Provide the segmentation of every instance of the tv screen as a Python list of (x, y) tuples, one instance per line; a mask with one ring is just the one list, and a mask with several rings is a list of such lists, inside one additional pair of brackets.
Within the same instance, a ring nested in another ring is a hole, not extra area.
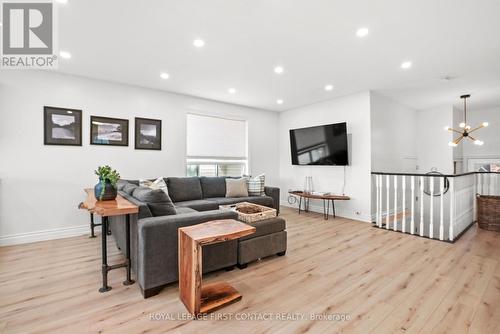
[(348, 165), (348, 151), (347, 138), (346, 123), (340, 123), (290, 130), (291, 156), (293, 165)]

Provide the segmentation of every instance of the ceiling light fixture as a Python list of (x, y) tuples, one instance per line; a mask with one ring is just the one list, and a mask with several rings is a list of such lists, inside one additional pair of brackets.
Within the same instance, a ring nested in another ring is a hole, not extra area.
[(228, 91), (230, 94), (235, 94), (236, 93), (236, 89), (234, 88), (229, 88)]
[(70, 59), (72, 57), (70, 52), (66, 51), (60, 51), (59, 54), (61, 58), (66, 59)]
[(285, 102), (281, 99), (277, 99), (276, 103), (279, 105), (283, 104)]
[(361, 38), (367, 36), (369, 32), (370, 31), (366, 28), (365, 27), (358, 29), (356, 32), (356, 36)]
[(333, 85), (329, 84), (327, 85), (325, 85), (324, 89), (327, 91), (332, 91), (334, 87)]
[(473, 137), (469, 134), (475, 131), (488, 126), (490, 124), (487, 122), (483, 122), (479, 127), (473, 128), (467, 124), (467, 107), (466, 102), (470, 95), (469, 94), (460, 96), (460, 98), (464, 100), (464, 121), (459, 124), (459, 127), (464, 130), (460, 130), (454, 129), (448, 126), (444, 127), (446, 131), (455, 132), (461, 135), (455, 139), (447, 144), (452, 147), (456, 147), (464, 138), (468, 138), (474, 142), (474, 144), (481, 146), (484, 142)]
[(205, 44), (205, 42), (201, 39), (196, 39), (193, 41), (193, 45), (198, 48), (202, 48)]
[(160, 76), (161, 78), (167, 80), (165, 79), (169, 79), (169, 77), (170, 77), (168, 73), (164, 72), (160, 74)]
[(406, 61), (402, 63), (401, 66), (402, 69), (408, 69), (412, 67), (412, 62), (410, 61)]
[(278, 74), (282, 74), (284, 72), (284, 68), (281, 66), (277, 66), (274, 68), (274, 72)]

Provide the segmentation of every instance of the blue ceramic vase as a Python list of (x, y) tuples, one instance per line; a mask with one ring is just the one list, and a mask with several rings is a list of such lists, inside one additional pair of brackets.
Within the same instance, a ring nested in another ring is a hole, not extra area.
[[(100, 178), (99, 183), (96, 184), (94, 188), (94, 192), (96, 199), (100, 201), (113, 200), (116, 198), (117, 194), (117, 189), (113, 186), (109, 180), (105, 180), (103, 183), (101, 179)], [(103, 189), (103, 185), (104, 187), (104, 192)]]

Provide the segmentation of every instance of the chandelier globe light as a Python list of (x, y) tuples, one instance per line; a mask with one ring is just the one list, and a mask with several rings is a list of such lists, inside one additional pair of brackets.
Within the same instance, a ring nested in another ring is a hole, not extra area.
[(488, 126), (489, 124), (488, 122), (484, 122), (480, 125), (474, 128), (471, 127), (467, 122), (467, 99), (470, 98), (470, 94), (466, 94), (459, 97), (464, 100), (464, 117), (463, 121), (459, 125), (459, 129), (455, 129), (449, 126), (445, 126), (443, 130), (457, 133), (460, 135), (454, 140), (449, 142), (448, 145), (452, 147), (456, 147), (461, 141), (467, 138), (473, 141), (475, 145), (482, 146), (484, 142), (470, 135), (471, 133), (480, 129)]

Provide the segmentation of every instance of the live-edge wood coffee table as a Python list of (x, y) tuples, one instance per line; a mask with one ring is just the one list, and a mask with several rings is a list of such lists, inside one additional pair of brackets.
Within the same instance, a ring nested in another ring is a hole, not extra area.
[(209, 313), (230, 303), (236, 302), (242, 298), (241, 294), (234, 288), (226, 282), (221, 282), (213, 283), (202, 286), (202, 246), (222, 242), (239, 238), (254, 233), (256, 228), (233, 219), (227, 219), (225, 220), (217, 220), (178, 229), (179, 251), (179, 290), (180, 298), (190, 313), (196, 316), (201, 313)]
[[(126, 269), (126, 280), (122, 283), (125, 285), (132, 285), (135, 281), (131, 279), (130, 243), (130, 214), (138, 213), (138, 206), (131, 203), (118, 194), (115, 200), (97, 201), (94, 194), (94, 189), (87, 188), (89, 189), (84, 189), (87, 195), (86, 200), (79, 205), (79, 208), (87, 210), (92, 214), (96, 214), (102, 216), (102, 231), (101, 235), (102, 241), (102, 286), (98, 291), (102, 293), (111, 290), (111, 288), (107, 283), (107, 278), (108, 272), (114, 269), (125, 267)], [(119, 216), (124, 214), (126, 218), (126, 260), (124, 263), (112, 265), (108, 265), (107, 260), (107, 243), (108, 217), (113, 216)]]

